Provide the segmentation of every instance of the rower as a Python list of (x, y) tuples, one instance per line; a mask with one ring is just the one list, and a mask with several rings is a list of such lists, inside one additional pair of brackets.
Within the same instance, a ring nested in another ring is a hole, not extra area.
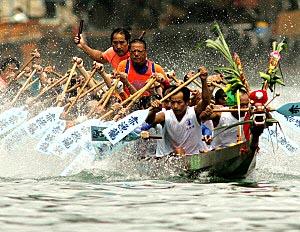
[[(146, 120), (147, 123), (155, 125), (156, 124), (161, 124), (163, 128), (162, 130), (163, 144), (161, 151), (157, 151), (159, 156), (169, 154), (174, 152), (182, 155), (187, 154), (198, 154), (200, 151), (205, 149), (204, 144), (200, 139), (201, 123), (202, 119), (201, 114), (210, 103), (210, 95), (206, 81), (208, 74), (206, 68), (200, 68), (200, 74), (202, 85), (202, 100), (195, 106), (191, 107), (189, 106), (190, 96), (190, 90), (186, 87), (181, 88), (179, 91), (170, 97), (171, 109), (164, 112), (159, 112), (161, 107), (161, 101), (155, 101), (151, 103), (152, 107)], [(177, 87), (173, 87), (170, 91), (174, 90)]]
[[(211, 114), (210, 118), (213, 122), (216, 128), (217, 127), (228, 126), (235, 123), (239, 122), (239, 117), (237, 109), (236, 111), (232, 112), (215, 112)], [(223, 132), (219, 135), (213, 138), (213, 145), (215, 148), (220, 147), (224, 147), (237, 142), (238, 130), (236, 127), (234, 127)], [(240, 107), (241, 109), (248, 108), (249, 104), (249, 97), (247, 93), (247, 92), (241, 90), (240, 93)], [(240, 113), (241, 120), (244, 120), (244, 117), (246, 112), (242, 111)], [(235, 109), (238, 106), (234, 106)]]
[[(163, 88), (169, 87), (169, 80), (166, 75), (162, 67), (154, 62), (147, 59), (147, 51), (146, 42), (142, 39), (135, 39), (130, 42), (129, 46), (130, 56), (127, 60), (121, 61), (117, 69), (119, 75), (122, 75), (122, 79), (128, 79), (128, 82), (137, 90), (141, 89), (145, 84), (148, 79), (153, 75), (157, 75), (157, 81), (161, 84)], [(127, 92), (132, 94), (132, 91), (129, 89)]]
[(9, 57), (4, 59), (3, 59), (0, 64), (0, 91), (4, 90), (7, 86), (9, 81), (13, 78), (15, 77), (16, 73), (18, 70), (20, 65), (18, 61), (16, 59)]
[(77, 47), (84, 51), (90, 58), (96, 61), (104, 64), (106, 63), (110, 63), (114, 70), (115, 69), (116, 69), (121, 61), (127, 59), (130, 55), (128, 50), (129, 42), (129, 41), (131, 37), (130, 33), (125, 29), (123, 28), (116, 28), (111, 34), (111, 43), (112, 47), (108, 48), (106, 51), (102, 52), (102, 51), (91, 48), (86, 42), (81, 34), (74, 37), (74, 41), (77, 45)]

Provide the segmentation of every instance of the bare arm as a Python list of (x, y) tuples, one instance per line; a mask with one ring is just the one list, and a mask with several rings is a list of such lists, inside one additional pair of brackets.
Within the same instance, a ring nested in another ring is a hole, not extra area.
[(128, 80), (128, 76), (125, 72), (121, 72), (117, 71), (116, 76), (118, 78), (120, 78), (120, 80), (124, 85), (125, 86), (127, 87), (131, 95), (132, 94), (133, 94), (138, 91), (136, 89)]
[(147, 119), (145, 120), (146, 122), (147, 123), (151, 125), (160, 124), (164, 123), (165, 119), (165, 114), (163, 112), (159, 112), (161, 111), (161, 102), (158, 100), (156, 100), (151, 103), (152, 109), (150, 109)]
[(107, 59), (106, 61), (103, 57), (103, 52), (99, 50), (94, 49), (88, 46), (88, 45), (84, 39), (81, 33), (79, 39), (78, 35), (74, 37), (74, 41), (77, 45), (77, 47), (84, 51), (90, 58), (98, 62), (103, 63), (107, 63)]
[(195, 107), (195, 112), (197, 116), (197, 119), (199, 123), (201, 122), (201, 118), (200, 116), (201, 112), (205, 110), (206, 108), (210, 103), (211, 98), (211, 94), (208, 87), (207, 83), (207, 79), (208, 73), (205, 67), (201, 67), (200, 70), (200, 75), (202, 86), (202, 101), (198, 102), (198, 103)]

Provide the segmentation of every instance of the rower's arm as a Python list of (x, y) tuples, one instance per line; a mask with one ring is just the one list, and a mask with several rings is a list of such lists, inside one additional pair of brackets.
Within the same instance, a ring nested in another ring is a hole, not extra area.
[(165, 120), (165, 116), (164, 112), (160, 112), (162, 108), (162, 105), (160, 101), (158, 100), (154, 100), (156, 101), (151, 102), (151, 108), (145, 121), (147, 121), (145, 122), (151, 125), (160, 124), (162, 124)]
[(155, 65), (155, 69), (157, 74), (159, 74), (158, 77), (161, 75), (161, 77), (157, 79), (159, 83), (160, 82), (162, 85), (164, 89), (165, 87), (165, 89), (169, 87), (170, 85), (170, 81), (168, 77), (165, 73), (163, 69), (160, 65), (156, 64)]
[(120, 78), (120, 80), (124, 85), (125, 86), (127, 87), (130, 93), (130, 94), (134, 94), (136, 91), (137, 93), (137, 89), (128, 81), (128, 76), (125, 72), (121, 72), (117, 71), (116, 76), (118, 78)]
[(98, 62), (102, 63), (106, 63), (108, 62), (103, 56), (103, 52), (99, 50), (94, 49), (88, 46), (88, 45), (85, 41), (81, 33), (80, 36), (80, 40), (78, 36), (75, 36), (74, 40), (75, 42), (79, 41), (79, 43), (77, 43), (77, 47), (81, 49), (83, 51), (92, 59)]
[(145, 121), (147, 123), (151, 125), (162, 124), (165, 120), (165, 114), (163, 112), (155, 113), (155, 112), (150, 110), (147, 118)]
[(213, 112), (214, 105), (213, 107), (213, 105), (209, 105), (205, 110), (200, 113), (200, 117), (201, 121), (213, 120), (212, 121), (215, 128), (219, 123), (221, 116), (221, 112)]
[(111, 88), (112, 86), (112, 75), (107, 73), (106, 72), (103, 68), (102, 70), (99, 70), (98, 73), (100, 74), (108, 88)]
[(208, 73), (206, 69), (207, 68), (201, 67), (200, 70), (200, 75), (202, 86), (202, 101), (198, 102), (198, 103), (195, 107), (195, 112), (197, 116), (198, 122), (201, 122), (200, 116), (201, 112), (205, 110), (208, 105), (210, 104), (211, 98), (211, 94), (207, 84), (207, 79)]

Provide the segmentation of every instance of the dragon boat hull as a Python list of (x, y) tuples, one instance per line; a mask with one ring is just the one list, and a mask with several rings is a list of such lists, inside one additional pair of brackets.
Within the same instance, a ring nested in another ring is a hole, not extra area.
[(226, 179), (237, 179), (244, 178), (255, 168), (257, 149), (251, 149), (250, 143), (247, 141), (234, 144), (230, 146), (206, 152), (190, 155), (180, 157), (176, 156), (167, 156), (160, 158), (150, 158), (138, 161), (143, 167), (141, 170), (151, 176), (167, 175), (167, 173), (177, 173), (192, 179), (196, 178), (204, 172), (209, 176), (218, 177)]
[(216, 176), (224, 178), (243, 178), (247, 176), (254, 168), (256, 163), (256, 158), (257, 150), (253, 151), (250, 147), (250, 143), (248, 141), (239, 143), (223, 148), (218, 149), (204, 153), (195, 154), (190, 156), (183, 157), (183, 162), (185, 163), (186, 171), (188, 175), (193, 176), (197, 175), (201, 172), (208, 171), (209, 175)]
[[(181, 175), (193, 179), (205, 172), (208, 176), (218, 177), (226, 179), (235, 179), (244, 178), (255, 168), (257, 149), (251, 149), (251, 143), (247, 141), (245, 142), (240, 142), (224, 148), (217, 149), (207, 152), (202, 152), (197, 154), (182, 156), (178, 156), (170, 155), (162, 157), (144, 156), (144, 154), (139, 155), (135, 154), (128, 154), (128, 162), (134, 163), (132, 169), (138, 170), (143, 175), (155, 178), (155, 177), (173, 175)], [(119, 167), (119, 171), (130, 166), (127, 162), (123, 163), (124, 167)]]

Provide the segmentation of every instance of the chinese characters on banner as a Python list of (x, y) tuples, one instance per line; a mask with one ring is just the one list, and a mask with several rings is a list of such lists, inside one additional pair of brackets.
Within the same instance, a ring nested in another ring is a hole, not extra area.
[(108, 127), (107, 129), (103, 130), (103, 133), (109, 141), (113, 144), (115, 144), (121, 140), (127, 135), (142, 124), (144, 122), (148, 115), (149, 110), (138, 110), (125, 117), (117, 122), (112, 126)]

